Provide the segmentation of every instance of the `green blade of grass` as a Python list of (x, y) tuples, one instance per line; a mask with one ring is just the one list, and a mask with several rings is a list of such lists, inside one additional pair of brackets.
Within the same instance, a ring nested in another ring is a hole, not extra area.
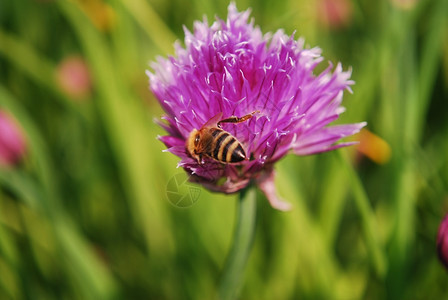
[(431, 88), (434, 86), (437, 73), (436, 71), (439, 66), (438, 62), (441, 60), (441, 55), (443, 48), (443, 42), (447, 40), (448, 32), (448, 1), (439, 0), (434, 6), (429, 18), (428, 31), (424, 36), (422, 54), (419, 63), (419, 67), (420, 69), (416, 77), (419, 88), (418, 90), (419, 104), (417, 111), (421, 116), (417, 126), (419, 131), (417, 132), (419, 140), (423, 132), (425, 120), (431, 100)]
[(326, 235), (326, 240), (329, 246), (334, 245), (335, 239), (336, 238), (340, 222), (343, 215), (343, 209), (345, 205), (347, 197), (348, 188), (346, 184), (348, 180), (347, 175), (341, 172), (340, 171), (342, 167), (339, 159), (335, 159), (336, 155), (332, 153), (332, 159), (327, 167), (327, 172), (323, 176), (323, 182), (320, 184), (324, 187), (321, 199), (319, 215), (319, 222), (322, 228), (322, 232)]
[(172, 53), (173, 49), (173, 42), (177, 39), (176, 35), (172, 32), (166, 24), (158, 15), (155, 11), (147, 1), (139, 0), (131, 0), (129, 1), (122, 1), (122, 3), (135, 19), (139, 24), (147, 35), (154, 43), (163, 53)]
[(0, 286), (5, 292), (10, 299), (18, 299), (23, 297), (22, 292), (20, 288), (19, 269), (21, 268), (17, 248), (10, 233), (6, 229), (3, 225), (1, 221), (1, 214), (0, 217), (0, 274), (2, 278), (0, 281)]
[(0, 182), (3, 186), (7, 187), (21, 199), (25, 203), (30, 207), (37, 210), (42, 209), (41, 204), (38, 200), (43, 198), (42, 193), (35, 181), (33, 180), (25, 173), (15, 169), (0, 169)]
[[(296, 189), (297, 185), (293, 179), (297, 175), (286, 171), (285, 167), (280, 164), (276, 182), (278, 190), (285, 195), (285, 199), (289, 201), (293, 204), (293, 209), (286, 218), (285, 230), (289, 232), (285, 241), (287, 247), (291, 247), (289, 252), (295, 249), (297, 257), (297, 276), (296, 281), (297, 287), (301, 294), (325, 299), (333, 295), (337, 294), (336, 286), (341, 275), (340, 269), (338, 263), (324, 237), (310, 210), (307, 206), (302, 194)], [(284, 267), (292, 267), (288, 265)]]
[(32, 46), (23, 41), (18, 37), (4, 31), (0, 27), (0, 53), (14, 66), (23, 71), (24, 74), (34, 81), (40, 86), (44, 87), (56, 95), (55, 99), (65, 106), (75, 111), (79, 111), (79, 109), (72, 100), (61, 91), (57, 83), (55, 74), (56, 66), (42, 54), (37, 52)]
[(20, 40), (20, 38), (6, 32), (2, 29), (0, 29), (0, 53), (17, 67), (25, 72), (29, 76), (39, 84), (54, 91), (56, 87), (54, 83), (54, 65), (40, 54), (35, 51), (32, 46)]
[(418, 157), (416, 151), (416, 147), (421, 141), (431, 97), (430, 92), (435, 80), (437, 63), (440, 59), (443, 37), (446, 36), (447, 2), (442, 0), (434, 3), (431, 11), (428, 17), (430, 21), (427, 34), (423, 40), (422, 54), (419, 61), (417, 50), (417, 33), (415, 29), (414, 19), (403, 13), (395, 12), (393, 26), (391, 33), (391, 38), (399, 36), (401, 41), (394, 50), (400, 54), (399, 58), (390, 64), (396, 68), (397, 76), (402, 80), (401, 85), (394, 86), (399, 100), (397, 106), (393, 107), (393, 112), (398, 116), (396, 125), (394, 129), (396, 143), (395, 147), (396, 151), (394, 162), (394, 175), (395, 182), (393, 194), (395, 202), (395, 225), (390, 244), (390, 273), (387, 284), (391, 297), (396, 298), (401, 297), (410, 277), (409, 273), (412, 260), (415, 254), (415, 244), (417, 239), (416, 214), (419, 185)]
[[(51, 224), (51, 234), (54, 235), (58, 248), (61, 252), (64, 259), (64, 266), (68, 274), (76, 278), (80, 277), (87, 279), (81, 283), (86, 296), (98, 299), (107, 298), (116, 293), (114, 281), (109, 273), (94, 255), (87, 242), (81, 238), (74, 224), (66, 224), (70, 217), (64, 213), (59, 202), (60, 198), (58, 190), (58, 185), (51, 161), (47, 154), (46, 145), (31, 118), (12, 95), (4, 88), (0, 86), (0, 106), (5, 108), (15, 116), (21, 125), (27, 142), (28, 154), (33, 160), (34, 165), (36, 169), (37, 187), (26, 191), (19, 190), (19, 196), (33, 199), (26, 201), (31, 204), (39, 204), (39, 207), (34, 207), (37, 213), (46, 218)], [(30, 178), (23, 177), (18, 184), (32, 182)], [(14, 178), (5, 179), (14, 187), (21, 188), (15, 185)], [(81, 256), (84, 261), (78, 261)], [(2, 176), (7, 174), (3, 172)]]
[(75, 4), (64, 1), (58, 1), (61, 10), (73, 27), (85, 52), (91, 68), (99, 95), (96, 103), (121, 171), (120, 177), (127, 192), (135, 218), (143, 231), (149, 249), (163, 255), (168, 255), (172, 250), (173, 245), (169, 222), (162, 197), (162, 191), (156, 186), (164, 186), (158, 181), (162, 179), (155, 174), (156, 166), (154, 162), (156, 155), (152, 150), (151, 144), (154, 137), (150, 137), (150, 128), (142, 103), (132, 97), (119, 78), (118, 70), (114, 69), (113, 58), (105, 40)]
[(372, 265), (378, 278), (384, 278), (387, 270), (386, 257), (384, 250), (379, 238), (379, 233), (377, 229), (378, 227), (376, 219), (366, 192), (364, 189), (361, 181), (350, 163), (346, 154), (341, 152), (340, 157), (342, 161), (349, 178), (352, 185), (352, 189), (356, 206), (357, 206), (361, 219), (366, 245), (371, 258)]

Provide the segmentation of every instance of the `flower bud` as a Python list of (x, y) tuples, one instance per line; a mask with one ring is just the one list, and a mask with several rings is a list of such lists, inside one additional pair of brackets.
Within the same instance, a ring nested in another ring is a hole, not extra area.
[(86, 63), (81, 57), (77, 56), (70, 56), (62, 60), (58, 66), (56, 72), (56, 78), (59, 85), (63, 92), (77, 100), (81, 100), (86, 98), (90, 95), (91, 85), (91, 79), (89, 71)]
[(18, 125), (12, 117), (5, 111), (0, 109), (0, 167), (5, 166), (10, 166), (16, 164), (23, 156), (25, 152), (26, 148), (25, 139)]
[(447, 214), (442, 221), (439, 228), (437, 239), (437, 249), (439, 257), (439, 258), (446, 268), (448, 268), (448, 214)]
[(331, 29), (338, 29), (346, 27), (351, 23), (353, 17), (353, 13), (352, 4), (350, 0), (320, 0), (316, 2), (317, 8), (317, 18), (320, 24), (326, 28)]

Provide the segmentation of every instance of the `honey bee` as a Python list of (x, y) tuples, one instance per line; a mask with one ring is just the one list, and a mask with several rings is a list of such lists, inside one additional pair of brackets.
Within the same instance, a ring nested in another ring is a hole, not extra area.
[(209, 157), (219, 162), (227, 164), (232, 163), (237, 163), (247, 159), (246, 154), (240, 142), (231, 134), (221, 128), (221, 123), (241, 123), (251, 118), (257, 111), (255, 111), (250, 114), (240, 117), (232, 116), (222, 120), (222, 112), (213, 117), (202, 126), (199, 130), (195, 129), (191, 132), (186, 142), (186, 148), (189, 154), (201, 164), (203, 156)]

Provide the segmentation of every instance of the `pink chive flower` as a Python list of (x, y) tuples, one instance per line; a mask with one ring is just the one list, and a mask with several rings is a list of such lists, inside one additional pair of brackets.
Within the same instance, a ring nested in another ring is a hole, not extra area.
[(448, 268), (448, 214), (447, 214), (442, 221), (439, 228), (437, 239), (437, 249), (439, 258), (446, 268)]
[(26, 148), (25, 139), (22, 133), (14, 119), (10, 115), (4, 111), (0, 109), (0, 166), (11, 166), (17, 163), (22, 157), (24, 153)]
[(88, 98), (91, 92), (91, 85), (92, 87), (91, 78), (87, 64), (84, 59), (78, 56), (68, 56), (61, 61), (56, 70), (56, 78), (59, 85), (62, 90), (68, 95), (72, 97), (76, 100), (82, 100)]
[(352, 21), (353, 15), (352, 3), (351, 0), (320, 0), (316, 2), (317, 14), (317, 18), (320, 24), (325, 27), (329, 29), (338, 29), (346, 27)]
[[(205, 18), (203, 22), (195, 21), (193, 33), (185, 29), (185, 47), (175, 43), (175, 57), (159, 58), (151, 65), (153, 72), (147, 71), (151, 89), (166, 113), (158, 123), (166, 130), (167, 135), (160, 138), (170, 152), (181, 158), (178, 165), (191, 175), (190, 180), (201, 184), (212, 191), (231, 193), (237, 192), (253, 181), (264, 192), (272, 206), (280, 210), (288, 210), (291, 205), (277, 197), (274, 184), (274, 164), (290, 152), (299, 155), (308, 155), (333, 150), (353, 143), (337, 143), (340, 139), (357, 133), (366, 123), (327, 126), (345, 110), (341, 105), (344, 90), (351, 91), (350, 71), (344, 71), (339, 63), (334, 69), (331, 63), (322, 73), (315, 75), (313, 70), (323, 59), (319, 48), (305, 49), (303, 39), (296, 40), (282, 31), (264, 34), (249, 18), (250, 10), (239, 12), (232, 2), (228, 8), (228, 20), (218, 19), (210, 26)], [(222, 113), (222, 118), (241, 117), (255, 112), (252, 118), (240, 123), (221, 123), (222, 129), (234, 136), (244, 147), (247, 159), (237, 164), (222, 163), (207, 157), (200, 163), (190, 155), (186, 148), (186, 141), (193, 129), (199, 129), (211, 119)]]

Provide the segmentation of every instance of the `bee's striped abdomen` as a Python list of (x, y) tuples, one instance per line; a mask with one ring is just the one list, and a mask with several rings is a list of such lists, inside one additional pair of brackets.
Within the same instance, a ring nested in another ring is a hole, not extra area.
[(239, 162), (244, 160), (246, 157), (245, 152), (240, 144), (235, 138), (234, 141), (230, 146), (230, 143), (226, 145), (226, 146), (228, 150), (226, 154), (223, 153), (223, 157), (227, 158), (226, 159), (226, 162), (231, 163)]
[(244, 150), (238, 140), (229, 133), (223, 130), (218, 128), (214, 128), (215, 131), (211, 134), (214, 138), (210, 151), (209, 155), (213, 158), (221, 162), (230, 163), (234, 163), (238, 162), (243, 161), (246, 157)]

